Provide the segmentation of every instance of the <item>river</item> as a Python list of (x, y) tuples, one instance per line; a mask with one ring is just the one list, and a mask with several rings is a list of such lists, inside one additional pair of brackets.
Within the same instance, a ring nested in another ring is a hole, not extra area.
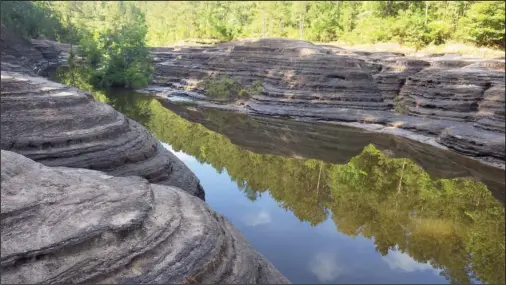
[(450, 152), (386, 134), (377, 134), (339, 125), (305, 123), (277, 118), (263, 118), (215, 110), (203, 110), (186, 103), (172, 104), (129, 91), (95, 92), (94, 97), (142, 124), (197, 175), (206, 193), (206, 201), (213, 209), (222, 214), (243, 234), (253, 247), (266, 257), (294, 283), (505, 283), (504, 172)]

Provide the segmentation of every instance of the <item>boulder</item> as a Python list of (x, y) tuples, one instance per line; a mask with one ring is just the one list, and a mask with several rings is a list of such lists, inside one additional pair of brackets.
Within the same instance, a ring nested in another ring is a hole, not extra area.
[(16, 153), (1, 150), (1, 213), (2, 217), (1, 232), (1, 282), (5, 284), (64, 283), (163, 283), (167, 284), (188, 283), (233, 283), (238, 284), (261, 283), (290, 283), (287, 279), (247, 243), (244, 238), (225, 218), (208, 207), (205, 202), (175, 187), (153, 184), (138, 176), (114, 177), (98, 171), (63, 167), (48, 167)]

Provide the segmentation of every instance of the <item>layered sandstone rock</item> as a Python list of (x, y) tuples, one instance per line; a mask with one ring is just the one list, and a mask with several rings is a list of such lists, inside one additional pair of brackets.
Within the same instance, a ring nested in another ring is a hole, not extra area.
[(387, 104), (383, 102), (380, 91), (374, 83), (372, 74), (377, 73), (381, 66), (372, 62), (368, 62), (352, 56), (343, 55), (339, 57), (333, 55), (331, 50), (324, 49), (302, 41), (278, 40), (263, 40), (256, 42), (236, 42), (221, 44), (208, 48), (168, 49), (164, 52), (153, 52), (154, 59), (157, 63), (153, 83), (158, 84), (187, 84), (211, 76), (224, 76), (232, 78), (246, 85), (258, 80), (262, 81), (263, 93), (250, 98), (255, 102), (273, 105), (290, 105), (302, 107), (307, 104), (321, 107), (334, 106), (350, 108), (383, 110), (388, 108)]
[(28, 40), (14, 34), (2, 25), (1, 30), (1, 38), (0, 45), (1, 53), (1, 69), (5, 71), (13, 71), (25, 73), (29, 75), (47, 75), (47, 70), (67, 63), (71, 47), (69, 44), (64, 44), (45, 39), (36, 39)]
[(394, 101), (399, 94), (401, 89), (404, 85), (408, 77), (415, 74), (430, 65), (427, 61), (416, 59), (409, 59), (401, 57), (392, 57), (382, 60), (383, 67), (380, 73), (374, 75), (374, 80), (381, 92), (384, 101), (390, 103), (389, 107), (393, 107)]
[(73, 47), (69, 44), (65, 44), (45, 39), (32, 39), (31, 42), (32, 46), (41, 53), (41, 54), (48, 62), (47, 68), (55, 68), (59, 66), (67, 64), (67, 63), (71, 50), (71, 48), (75, 54), (78, 51), (76, 46)]
[(44, 71), (49, 66), (48, 62), (38, 50), (33, 47), (29, 40), (17, 36), (2, 26), (0, 35), (1, 35), (0, 45), (1, 55), (1, 70), (23, 72), (32, 75), (38, 74)]
[[(474, 122), (477, 118), (479, 104), (485, 103), (485, 92), (492, 93), (492, 95), (487, 95), (487, 99), (491, 99), (495, 94), (502, 93), (504, 99), (504, 72), (477, 68), (467, 68), (447, 69), (432, 67), (434, 68), (428, 68), (408, 78), (399, 95), (404, 97), (404, 104), (408, 110), (409, 114), (415, 116), (425, 116), (431, 118), (460, 121)], [(493, 85), (496, 90), (489, 90)], [(487, 103), (482, 107), (486, 107)]]
[(62, 167), (48, 167), (15, 153), (1, 150), (1, 213), (2, 217), (1, 234), (1, 284), (68, 283), (163, 283), (167, 284), (188, 283), (233, 283), (237, 284), (258, 283), (289, 283), (287, 279), (249, 245), (224, 217), (211, 210), (203, 201), (174, 187), (152, 184), (139, 177), (113, 177), (97, 171)]
[(199, 198), (204, 199), (204, 192), (194, 174), (175, 156), (161, 145), (144, 127), (122, 115), (106, 104), (96, 102), (89, 93), (47, 80), (36, 75), (44, 75), (48, 69), (65, 63), (68, 56), (68, 46), (45, 40), (26, 41), (12, 35), (5, 35), (2, 27), (1, 135), (2, 180), (1, 199), (2, 230), (1, 283), (273, 283), (290, 283), (287, 279), (249, 245), (224, 217), (214, 212)]
[(96, 102), (89, 93), (35, 76), (29, 76), (14, 72), (1, 71), (1, 134), (0, 145), (2, 149), (16, 152), (49, 166), (62, 166), (100, 170), (115, 176), (139, 175), (154, 183), (175, 186), (204, 199), (203, 190), (194, 174), (176, 157), (162, 146), (145, 128), (116, 111), (109, 105)]
[[(439, 143), (463, 154), (501, 162), (504, 158), (504, 133), (505, 129), (504, 94), (504, 59), (472, 59), (450, 54), (419, 57), (409, 57), (395, 53), (354, 51), (330, 46), (318, 46), (308, 42), (282, 39), (263, 39), (254, 41), (236, 41), (203, 47), (158, 48), (151, 50), (156, 68), (153, 83), (163, 88), (151, 88), (144, 91), (166, 97), (188, 97), (202, 106), (235, 110), (263, 115), (308, 118), (316, 120), (373, 123), (405, 129), (434, 137)], [(225, 104), (205, 96), (207, 91), (199, 87), (198, 82), (210, 77), (226, 77), (234, 79), (246, 86), (255, 81), (262, 82), (263, 92), (252, 96), (247, 100)], [(459, 133), (472, 135), (467, 139), (458, 139)]]

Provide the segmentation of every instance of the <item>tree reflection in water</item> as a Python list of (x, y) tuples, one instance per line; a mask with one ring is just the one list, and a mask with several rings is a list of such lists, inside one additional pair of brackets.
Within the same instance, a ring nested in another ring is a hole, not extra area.
[[(292, 212), (301, 220), (315, 226), (331, 217), (338, 231), (351, 236), (361, 235), (374, 240), (376, 251), (384, 256), (394, 251), (409, 255), (418, 262), (430, 264), (452, 283), (470, 283), (474, 278), (486, 283), (505, 283), (505, 243), (504, 206), (492, 196), (485, 185), (471, 177), (447, 179), (432, 178), (426, 171), (407, 158), (391, 158), (371, 143), (345, 164), (330, 163), (315, 159), (304, 159), (275, 155), (255, 153), (232, 143), (230, 139), (197, 123), (189, 122), (163, 106), (155, 99), (129, 94), (107, 95), (101, 92), (94, 94), (97, 100), (106, 101), (118, 110), (147, 127), (160, 140), (168, 143), (177, 151), (182, 151), (193, 156), (202, 163), (210, 164), (221, 173), (225, 169), (249, 199), (254, 200), (260, 195), (268, 191), (281, 207)], [(207, 112), (208, 119), (218, 125), (226, 120), (212, 112)]]

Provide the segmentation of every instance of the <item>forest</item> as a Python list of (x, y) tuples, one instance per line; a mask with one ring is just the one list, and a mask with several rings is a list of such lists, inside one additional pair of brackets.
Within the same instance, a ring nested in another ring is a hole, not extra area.
[[(418, 165), (406, 158), (391, 158), (371, 144), (346, 164), (336, 164), (314, 159), (303, 159), (255, 153), (234, 144), (226, 137), (210, 130), (198, 123), (191, 123), (166, 108), (157, 100), (133, 93), (110, 95), (103, 92), (93, 92), (96, 99), (109, 104), (122, 113), (142, 124), (161, 141), (169, 143), (176, 151), (182, 151), (195, 157), (199, 162), (209, 164), (220, 173), (226, 171), (248, 198), (254, 200), (263, 195), (271, 195), (281, 207), (293, 213), (300, 220), (315, 226), (331, 218), (340, 232), (352, 236), (360, 235), (374, 240), (378, 252), (385, 256), (390, 250), (398, 248), (420, 262), (430, 262), (434, 267), (442, 269), (441, 273), (450, 283), (467, 284), (476, 279), (484, 283), (501, 284), (505, 282), (504, 227), (504, 206), (492, 196), (485, 185), (472, 178), (434, 179)], [(220, 110), (207, 110), (204, 114), (214, 121), (220, 120)], [(240, 124), (255, 124), (245, 115)]]
[(152, 70), (147, 46), (165, 46), (189, 39), (197, 40), (227, 41), (246, 38), (281, 37), (320, 42), (338, 42), (352, 44), (392, 42), (418, 49), (424, 46), (458, 42), (480, 47), (485, 46), (505, 50), (505, 3), (501, 1), (163, 1), (1, 1), (1, 25), (26, 38), (44, 38), (79, 46), (78, 52), (72, 52), (71, 59), (81, 58), (80, 67), (90, 69), (89, 76), (83, 80), (96, 87), (122, 86), (127, 88), (145, 86), (149, 81)]
[[(319, 42), (342, 41), (352, 43), (396, 42), (407, 45), (422, 46), (430, 44), (441, 44), (452, 41), (467, 42), (480, 46), (490, 46), (504, 48), (505, 20), (505, 3), (501, 1), (157, 1), (113, 2), (99, 1), (95, 2), (81, 1), (42, 1), (24, 2), (2, 1), (2, 24), (7, 26), (29, 37), (37, 37), (42, 36), (61, 41), (77, 43), (82, 36), (83, 29), (93, 33), (110, 30), (114, 25), (126, 23), (135, 24), (132, 28), (141, 38), (144, 34), (147, 45), (154, 46), (164, 46), (187, 38), (227, 41), (240, 38), (285, 37)], [(137, 9), (124, 9), (128, 6), (132, 6)], [(117, 11), (121, 11), (119, 19)]]

